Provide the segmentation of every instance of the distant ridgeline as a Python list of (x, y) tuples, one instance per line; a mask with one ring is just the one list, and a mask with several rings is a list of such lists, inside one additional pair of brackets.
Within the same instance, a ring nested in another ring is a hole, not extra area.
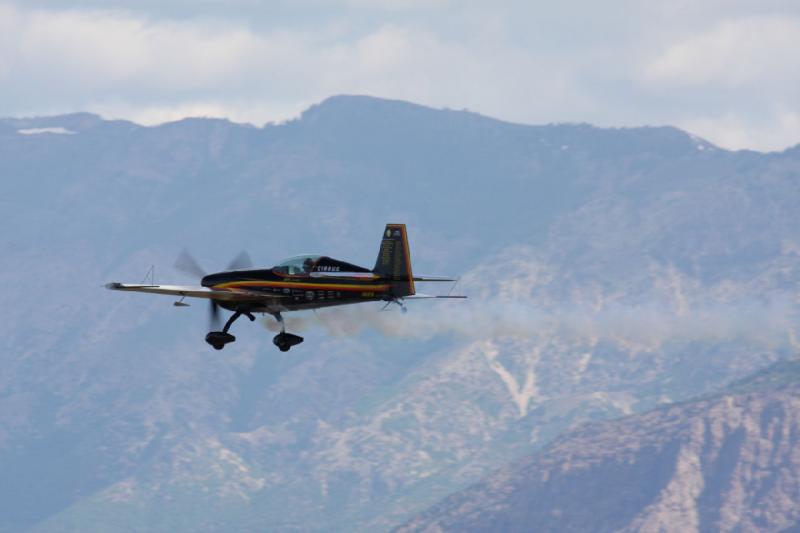
[(594, 423), (565, 434), (540, 452), (516, 462), (428, 510), (395, 531), (400, 532), (423, 531), (529, 531), (532, 526), (543, 531), (584, 531), (588, 532), (662, 530), (699, 531), (790, 531), (800, 522), (800, 458), (796, 452), (800, 442), (800, 361), (783, 361), (736, 383), (715, 397), (686, 402), (614, 421)]

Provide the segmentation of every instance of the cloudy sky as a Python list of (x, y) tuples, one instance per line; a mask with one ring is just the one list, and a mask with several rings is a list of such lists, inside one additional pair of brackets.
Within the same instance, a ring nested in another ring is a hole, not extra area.
[(480, 2), (465, 0), (0, 0), (0, 116), (28, 116), (84, 110), (150, 124), (191, 116), (222, 116), (259, 125), (288, 119), (329, 95), (347, 93), (404, 99), (436, 107), (463, 108), (507, 120), (526, 123), (587, 122), (602, 126), (677, 125), (724, 147), (778, 150), (800, 143), (800, 3), (796, 0), (609, 0), (602, 2), (590, 0)]

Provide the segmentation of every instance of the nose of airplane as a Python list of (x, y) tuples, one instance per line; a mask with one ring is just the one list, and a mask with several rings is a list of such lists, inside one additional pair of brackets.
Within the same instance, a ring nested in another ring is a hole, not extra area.
[(205, 287), (210, 287), (215, 285), (220, 282), (220, 277), (217, 273), (204, 276), (201, 280), (201, 285)]

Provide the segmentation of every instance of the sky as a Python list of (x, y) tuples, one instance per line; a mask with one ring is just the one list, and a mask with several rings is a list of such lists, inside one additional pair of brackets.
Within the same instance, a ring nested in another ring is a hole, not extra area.
[(361, 94), (406, 100), (438, 108), (465, 109), (505, 120), (530, 124), (584, 122), (604, 127), (674, 125), (728, 149), (781, 150), (800, 143), (800, 5), (797, 0), (611, 0), (513, 1), (482, 2), (470, 0), (0, 0), (0, 116), (28, 116), (87, 111), (150, 125), (191, 116), (214, 116), (259, 125), (292, 119), (310, 106), (336, 94)]

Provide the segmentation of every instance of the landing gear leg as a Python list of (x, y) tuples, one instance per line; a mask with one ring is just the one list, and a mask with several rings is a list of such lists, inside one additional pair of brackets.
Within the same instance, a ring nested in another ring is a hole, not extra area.
[(273, 342), (282, 352), (287, 352), (293, 346), (302, 343), (304, 339), (301, 337), (290, 333), (286, 333), (285, 328), (285, 323), (280, 312), (276, 312), (274, 316), (281, 326), (281, 333), (280, 333), (274, 337)]
[(385, 311), (392, 303), (397, 304), (400, 308), (403, 314), (407, 313), (407, 309), (402, 299), (400, 298), (396, 298), (394, 299), (388, 300), (386, 304), (381, 308), (381, 311)]
[(252, 322), (256, 319), (247, 309), (237, 309), (232, 316), (228, 319), (221, 332), (209, 332), (206, 336), (206, 342), (208, 343), (217, 350), (221, 350), (227, 344), (235, 341), (236, 337), (228, 333), (231, 326), (241, 315), (247, 316)]

